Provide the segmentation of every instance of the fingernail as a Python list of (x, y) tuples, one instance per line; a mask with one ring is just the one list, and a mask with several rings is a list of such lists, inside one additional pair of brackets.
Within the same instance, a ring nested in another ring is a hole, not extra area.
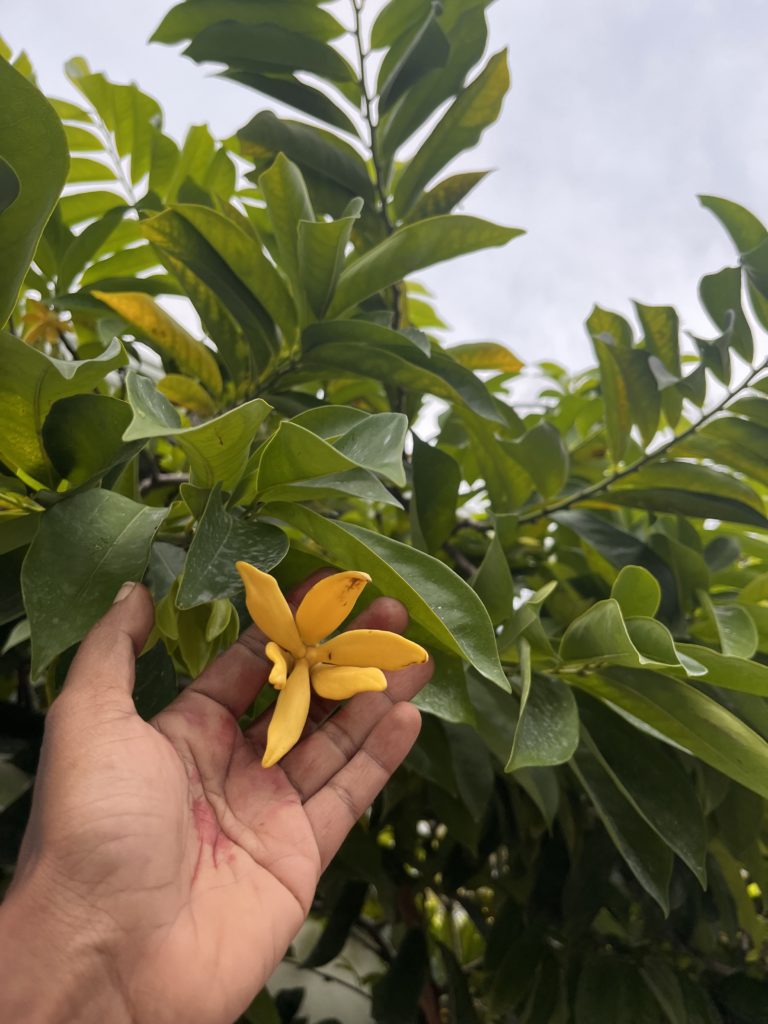
[(113, 604), (121, 601), (127, 598), (137, 585), (135, 581), (128, 581), (121, 586), (114, 599)]

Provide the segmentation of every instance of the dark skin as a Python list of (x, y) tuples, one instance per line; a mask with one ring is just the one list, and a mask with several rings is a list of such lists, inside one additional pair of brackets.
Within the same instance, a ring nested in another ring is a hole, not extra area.
[[(118, 600), (82, 643), (62, 693), (49, 712), (31, 816), (14, 881), (0, 912), (0, 1019), (25, 1024), (65, 1021), (80, 1024), (232, 1024), (267, 980), (307, 917), (320, 875), (347, 835), (411, 748), (421, 726), (419, 711), (408, 702), (431, 676), (431, 663), (390, 674), (387, 692), (359, 694), (329, 717), (334, 705), (315, 697), (302, 741), (274, 768), (261, 768), (269, 711), (244, 734), (237, 723), (265, 684), (269, 668), (263, 653), (264, 637), (254, 625), (150, 724), (137, 716), (132, 699), (135, 660), (151, 630), (154, 610), (148, 592), (138, 584)], [(356, 628), (404, 629), (408, 618), (399, 602), (380, 597), (351, 624)], [(314, 578), (291, 596), (297, 603)]]

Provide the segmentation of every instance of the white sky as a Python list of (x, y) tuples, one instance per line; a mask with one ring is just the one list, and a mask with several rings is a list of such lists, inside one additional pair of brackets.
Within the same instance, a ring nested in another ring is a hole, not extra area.
[[(768, 220), (768, 189), (763, 186), (768, 168), (768, 77), (765, 72), (768, 4), (762, 0), (499, 0), (491, 9), (491, 49), (509, 46), (513, 85), (501, 119), (473, 153), (459, 161), (458, 168), (499, 168), (466, 202), (465, 211), (528, 229), (528, 234), (505, 249), (467, 257), (424, 274), (455, 341), (493, 338), (504, 342), (528, 362), (551, 357), (575, 369), (592, 361), (583, 323), (594, 302), (630, 314), (629, 299), (677, 305), (688, 328), (709, 333), (695, 297), (698, 278), (735, 260), (729, 243), (711, 215), (697, 207), (696, 193), (712, 192), (740, 202)], [(170, 131), (178, 137), (190, 123), (207, 122), (220, 137), (232, 133), (268, 103), (259, 94), (211, 76), (170, 48), (145, 42), (170, 5), (158, 0), (114, 3), (68, 0), (64, 11), (59, 0), (0, 0), (0, 32), (14, 48), (27, 48), (45, 90), (68, 95), (60, 68), (70, 56), (81, 54), (116, 81), (134, 80), (162, 102)]]

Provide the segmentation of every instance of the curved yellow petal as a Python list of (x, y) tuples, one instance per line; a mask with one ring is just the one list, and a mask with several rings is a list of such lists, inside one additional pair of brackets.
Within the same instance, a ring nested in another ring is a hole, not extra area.
[(387, 682), (383, 672), (377, 668), (365, 668), (318, 665), (311, 669), (310, 675), (312, 687), (319, 696), (327, 699), (340, 701), (350, 698), (359, 693), (371, 691), (382, 691), (386, 689)]
[(297, 610), (295, 620), (300, 635), (305, 644), (310, 645), (316, 644), (335, 631), (347, 617), (365, 586), (372, 579), (367, 573), (347, 570), (322, 579), (313, 585), (304, 597)]
[(399, 634), (383, 630), (361, 629), (344, 632), (320, 645), (311, 649), (308, 653), (312, 665), (321, 662), (341, 666), (377, 667), (383, 670), (394, 670), (401, 669), (413, 664), (419, 664), (428, 661), (428, 653), (419, 645), (403, 637)]
[(268, 639), (272, 640), (297, 657), (303, 656), (304, 648), (298, 633), (291, 610), (276, 581), (272, 576), (243, 561), (238, 561), (235, 566), (245, 586), (246, 604), (251, 618)]
[(273, 641), (269, 641), (265, 647), (265, 655), (274, 663), (267, 680), (277, 689), (282, 689), (286, 683), (287, 677), (293, 666), (293, 660), (289, 654)]
[(296, 663), (283, 688), (279, 692), (273, 715), (268, 728), (266, 749), (261, 762), (264, 767), (271, 767), (293, 748), (299, 739), (307, 718), (311, 696), (308, 665), (305, 659), (300, 659)]

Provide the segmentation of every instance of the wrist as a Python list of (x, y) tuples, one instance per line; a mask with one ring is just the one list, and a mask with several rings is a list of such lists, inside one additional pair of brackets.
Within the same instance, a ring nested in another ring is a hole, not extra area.
[(0, 1019), (22, 1024), (99, 1024), (105, 1021), (116, 1024), (130, 1021), (131, 1017), (117, 983), (117, 976), (110, 953), (83, 914), (70, 910), (59, 892), (49, 897), (31, 883), (11, 889), (0, 909)]

